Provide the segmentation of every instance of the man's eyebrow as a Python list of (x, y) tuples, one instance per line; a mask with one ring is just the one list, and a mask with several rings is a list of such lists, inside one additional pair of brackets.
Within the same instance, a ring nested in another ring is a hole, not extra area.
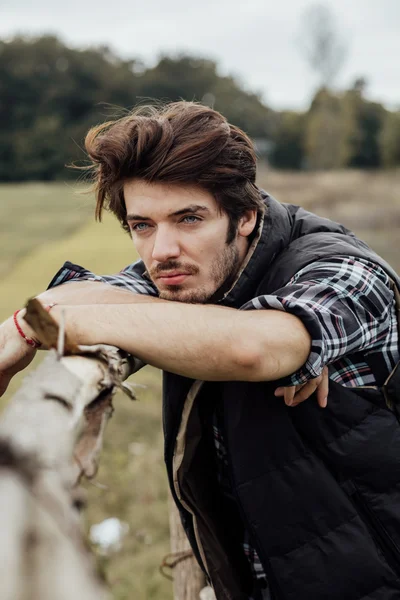
[(128, 221), (134, 220), (143, 221), (150, 220), (150, 217), (147, 217), (139, 215), (131, 214), (127, 214), (126, 219)]
[[(189, 213), (210, 212), (209, 208), (205, 206), (201, 205), (189, 205), (179, 210), (169, 214), (168, 217), (178, 216)], [(150, 220), (150, 217), (143, 216), (135, 214), (129, 214), (125, 217), (127, 221), (131, 221), (135, 220), (140, 221), (145, 221)]]
[(170, 217), (175, 216), (179, 216), (188, 213), (206, 212), (210, 212), (208, 208), (208, 207), (200, 205), (190, 205), (186, 207), (172, 213), (168, 215)]

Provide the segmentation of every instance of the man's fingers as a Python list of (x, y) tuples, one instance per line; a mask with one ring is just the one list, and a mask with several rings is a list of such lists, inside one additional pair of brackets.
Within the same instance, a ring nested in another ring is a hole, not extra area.
[(275, 391), (274, 395), (279, 397), (283, 397), (285, 402), (288, 406), (292, 406), (296, 393), (300, 391), (306, 384), (300, 384), (302, 385), (294, 386), (278, 387)]
[(275, 396), (283, 397), (286, 405), (294, 407), (295, 406), (307, 399), (316, 391), (316, 395), (319, 406), (323, 408), (327, 407), (327, 400), (329, 385), (328, 368), (324, 367), (322, 374), (318, 377), (308, 381), (304, 384), (296, 386), (278, 387), (275, 391)]
[(319, 405), (324, 409), (327, 405), (327, 399), (329, 388), (329, 383), (328, 368), (329, 367), (325, 366), (322, 373), (321, 378), (322, 378), (317, 390), (317, 400)]
[(284, 400), (286, 405), (291, 406), (292, 406), (296, 391), (296, 387), (294, 386), (284, 387)]
[(317, 388), (319, 384), (319, 379), (321, 378), (317, 378), (309, 381), (295, 394), (293, 402), (290, 406), (295, 406), (307, 399), (314, 393)]

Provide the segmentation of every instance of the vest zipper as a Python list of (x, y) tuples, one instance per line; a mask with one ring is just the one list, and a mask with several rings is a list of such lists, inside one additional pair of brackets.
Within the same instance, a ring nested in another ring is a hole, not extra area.
[(387, 532), (385, 528), (365, 501), (360, 492), (357, 489), (351, 496), (360, 516), (371, 535), (375, 543), (382, 553), (388, 564), (398, 577), (400, 574), (400, 551)]
[(267, 583), (270, 589), (271, 600), (278, 600), (278, 598), (283, 598), (281, 592), (278, 597), (279, 590), (277, 581), (268, 561), (260, 550), (257, 538), (251, 525), (246, 516), (241, 504), (235, 488), (232, 484), (232, 473), (230, 467), (230, 462), (228, 458), (229, 470), (229, 476), (231, 483), (231, 489), (236, 501), (236, 504), (244, 526), (249, 533), (251, 542), (256, 550), (266, 574)]
[(270, 589), (271, 600), (279, 600), (279, 598), (283, 598), (283, 594), (279, 588), (276, 578), (271, 568), (268, 560), (264, 556), (260, 549), (257, 538), (242, 506), (234, 484), (234, 479), (228, 442), (226, 432), (226, 428), (224, 425), (224, 430), (226, 454), (228, 466), (228, 472), (231, 490), (232, 494), (235, 499), (237, 508), (241, 517), (243, 524), (250, 536), (251, 542), (256, 550), (266, 574), (267, 583)]
[[(197, 519), (195, 513), (187, 502), (183, 499), (179, 484), (177, 480), (174, 480), (174, 489), (179, 501), (188, 513), (192, 515), (194, 534), (195, 538), (202, 563), (203, 569), (207, 575), (206, 577), (207, 583), (213, 590), (216, 596), (215, 588), (207, 563), (202, 543), (200, 537), (198, 529)], [(220, 587), (222, 587), (224, 592), (224, 599), (229, 600), (230, 596), (228, 596), (226, 591), (225, 586), (220, 584)]]

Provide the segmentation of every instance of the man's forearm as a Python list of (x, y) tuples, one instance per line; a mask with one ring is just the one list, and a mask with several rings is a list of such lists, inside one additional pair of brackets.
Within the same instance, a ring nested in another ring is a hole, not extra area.
[[(58, 305), (88, 305), (117, 304), (137, 304), (141, 303), (166, 302), (158, 298), (147, 295), (135, 293), (106, 283), (83, 280), (70, 282), (48, 289), (36, 297), (44, 304), (50, 304), (54, 303)], [(23, 329), (26, 335), (31, 338), (35, 337), (35, 333), (26, 322)], [(25, 313), (23, 309), (21, 316)]]
[[(301, 321), (292, 315), (275, 310), (255, 311), (243, 311), (210, 305), (192, 305), (183, 303), (166, 302), (160, 303), (129, 304), (85, 306), (65, 306), (66, 329), (72, 340), (80, 344), (107, 343), (121, 348), (156, 367), (192, 378), (208, 380), (246, 380), (251, 381), (274, 380), (292, 373), (304, 364), (310, 349), (310, 338)], [(62, 307), (55, 306), (52, 312), (58, 321)]]

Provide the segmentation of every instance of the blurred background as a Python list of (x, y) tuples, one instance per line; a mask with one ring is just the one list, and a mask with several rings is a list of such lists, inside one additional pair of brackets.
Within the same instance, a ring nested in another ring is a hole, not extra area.
[[(200, 3), (121, 0), (117, 3), (71, 0), (56, 6), (48, 0), (21, 1), (0, 0), (0, 319), (4, 319), (29, 298), (43, 290), (66, 259), (101, 273), (117, 272), (136, 258), (130, 239), (110, 216), (100, 224), (93, 222), (94, 201), (75, 171), (65, 166), (85, 163), (83, 139), (90, 126), (122, 114), (139, 103), (161, 100), (193, 99), (213, 107), (253, 137), (259, 157), (259, 184), (282, 201), (297, 204), (346, 224), (400, 271), (400, 66), (400, 3), (396, 0), (339, 0), (314, 5), (306, 0), (281, 0), (277, 3), (260, 0), (204, 0)], [(106, 444), (96, 485), (88, 485), (87, 528), (112, 516), (123, 522), (123, 544), (97, 552), (116, 599), (171, 600), (171, 583), (159, 573), (159, 564), (169, 551), (166, 477), (163, 470), (160, 407), (160, 374), (148, 367), (133, 378), (141, 384), (135, 404), (117, 395), (116, 410), (106, 436)], [(6, 403), (20, 383), (17, 377), (2, 403)]]

